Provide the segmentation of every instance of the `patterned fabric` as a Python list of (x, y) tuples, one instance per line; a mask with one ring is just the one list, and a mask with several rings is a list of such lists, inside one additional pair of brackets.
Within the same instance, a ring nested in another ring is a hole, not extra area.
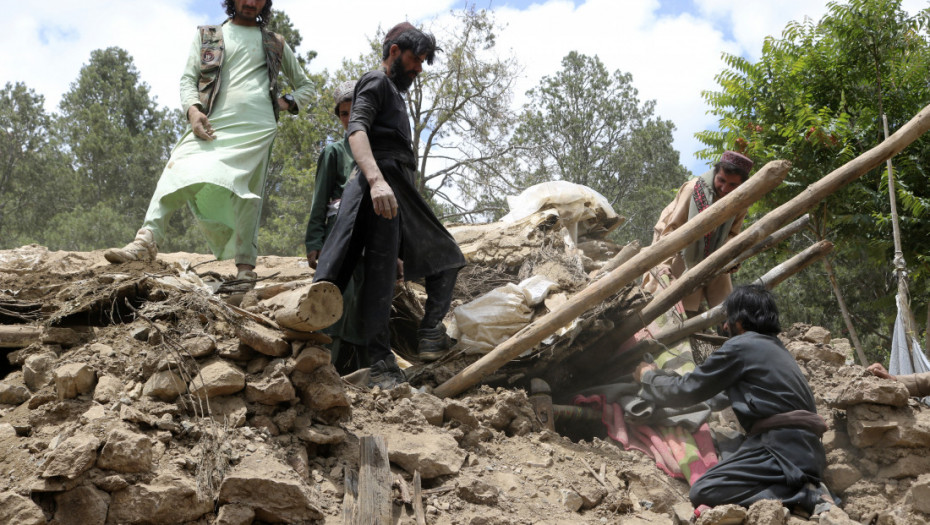
[[(725, 243), (735, 220), (735, 216), (730, 218), (722, 224), (709, 232), (704, 236), (685, 248), (683, 256), (687, 268), (692, 268)], [(710, 170), (697, 179), (692, 191), (688, 220), (692, 219), (715, 202), (714, 171)]]
[(356, 81), (345, 81), (337, 86), (333, 92), (334, 102), (334, 112), (338, 118), (339, 115), (339, 105), (344, 102), (352, 100), (356, 84)]
[(753, 161), (744, 155), (734, 151), (727, 150), (722, 154), (720, 161), (730, 163), (747, 173), (751, 170), (754, 164)]

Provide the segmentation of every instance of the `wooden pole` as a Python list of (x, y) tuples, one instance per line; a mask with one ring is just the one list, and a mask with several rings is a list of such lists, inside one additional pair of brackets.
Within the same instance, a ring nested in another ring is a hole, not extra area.
[[(726, 319), (725, 306), (721, 304), (678, 325), (669, 327), (654, 334), (654, 338), (645, 339), (623, 354), (634, 354), (636, 360), (650, 348), (657, 346), (668, 346), (674, 344), (693, 333), (721, 323)], [(815, 262), (823, 258), (833, 250), (833, 244), (828, 241), (820, 241), (773, 268), (755, 281), (770, 290)]]
[(810, 223), (810, 218), (808, 214), (803, 216), (764, 239), (752, 248), (741, 254), (723, 268), (719, 269), (716, 273), (718, 275), (741, 264), (752, 257), (776, 245), (804, 228)]
[(391, 493), (392, 481), (386, 444), (383, 436), (362, 436), (360, 440), (360, 466), (358, 488), (357, 524), (372, 525), (392, 525), (392, 508)]
[(811, 209), (822, 200), (881, 164), (884, 160), (897, 153), (930, 129), (930, 106), (926, 106), (909, 122), (888, 139), (809, 186), (797, 196), (769, 213), (714, 252), (658, 293), (653, 300), (640, 313), (638, 317), (626, 320), (614, 332), (617, 342), (623, 342), (675, 304), (678, 300), (707, 282), (717, 268), (723, 267), (731, 258), (752, 246), (787, 222)]
[(829, 280), (846, 326), (858, 358), (862, 366), (868, 366), (869, 364), (863, 350), (850, 314), (837, 280), (831, 263), (829, 258), (824, 258), (824, 267), (827, 272)]
[(774, 161), (769, 163), (745, 183), (674, 232), (639, 253), (573, 297), (560, 307), (532, 323), (480, 359), (437, 387), (433, 393), (441, 398), (455, 395), (472, 386), (487, 374), (492, 373), (526, 350), (531, 348), (593, 306), (603, 301), (656, 265), (687, 246), (734, 215), (747, 208), (762, 196), (778, 186), (787, 174), (791, 164), (786, 161)]

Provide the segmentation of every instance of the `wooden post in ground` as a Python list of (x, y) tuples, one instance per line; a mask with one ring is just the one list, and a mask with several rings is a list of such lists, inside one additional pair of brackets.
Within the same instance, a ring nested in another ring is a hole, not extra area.
[(416, 525), (426, 525), (425, 512), (422, 495), (422, 484), (421, 477), (419, 470), (415, 470), (413, 480), (414, 487), (413, 488), (413, 503), (412, 503)]
[(384, 438), (380, 436), (362, 436), (360, 440), (360, 466), (358, 484), (358, 499), (356, 519), (356, 524), (373, 525), (392, 525), (392, 505), (391, 496), (392, 478), (389, 466), (388, 452)]
[(342, 511), (344, 525), (355, 525), (359, 523), (357, 519), (357, 506), (359, 491), (359, 480), (358, 472), (353, 469), (346, 469), (344, 483), (343, 513)]
[(433, 393), (441, 398), (455, 395), (479, 382), (486, 375), (492, 373), (526, 350), (531, 348), (556, 331), (595, 305), (603, 301), (656, 265), (718, 226), (737, 213), (747, 208), (762, 196), (778, 186), (787, 174), (791, 164), (786, 161), (774, 161), (767, 164), (745, 183), (674, 232), (639, 253), (570, 299), (559, 308), (535, 321), (458, 374), (437, 387)]

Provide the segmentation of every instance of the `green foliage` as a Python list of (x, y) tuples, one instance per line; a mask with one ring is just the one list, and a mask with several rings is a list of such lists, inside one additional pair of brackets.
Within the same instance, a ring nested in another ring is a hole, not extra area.
[(538, 86), (528, 92), (530, 100), (519, 119), (514, 138), (515, 145), (525, 152), (516, 164), (518, 168), (511, 180), (515, 187), (524, 187), (546, 181), (560, 179), (591, 187), (604, 195), (615, 208), (630, 219), (619, 233), (619, 241), (638, 239), (645, 246), (651, 242), (654, 223), (661, 210), (673, 197), (678, 186), (686, 180), (687, 170), (680, 165), (678, 152), (672, 147), (673, 122), (654, 116), (654, 101), (640, 102), (630, 74), (617, 71), (609, 73), (599, 58), (572, 52), (562, 59), (562, 69), (551, 76), (544, 77)]
[[(901, 9), (900, 0), (853, 0), (844, 3), (830, 2), (828, 12), (820, 22), (807, 21), (788, 24), (780, 39), (767, 38), (759, 61), (755, 63), (730, 55), (723, 55), (727, 68), (716, 77), (720, 90), (704, 94), (713, 114), (719, 118), (719, 130), (696, 134), (707, 147), (700, 156), (713, 159), (725, 149), (743, 150), (760, 165), (774, 159), (791, 160), (793, 167), (785, 183), (754, 206), (752, 211), (757, 217), (794, 197), (805, 187), (883, 141), (881, 114), (886, 113), (892, 133), (920, 111), (930, 98), (926, 74), (930, 67), (930, 40), (927, 33), (930, 9), (911, 17)], [(830, 238), (837, 246), (832, 260), (842, 289), (858, 323), (872, 334), (871, 344), (877, 347), (893, 323), (895, 283), (891, 278), (893, 251), (887, 176), (882, 165), (824, 201), (812, 216), (814, 239)], [(926, 309), (930, 247), (927, 172), (930, 167), (930, 139), (923, 137), (894, 158), (896, 187), (905, 259), (911, 272), (913, 297), (919, 310)], [(779, 293), (813, 295), (794, 319), (827, 324), (836, 334), (844, 330), (828, 281), (810, 271), (780, 286)], [(826, 315), (826, 319), (808, 319), (808, 314)]]
[(12, 248), (25, 244), (42, 242), (42, 232), (49, 216), (62, 209), (62, 193), (70, 187), (69, 178), (71, 173), (63, 155), (56, 148), (51, 132), (52, 118), (43, 110), (44, 98), (21, 83), (12, 84), (7, 83), (0, 92), (0, 248)]

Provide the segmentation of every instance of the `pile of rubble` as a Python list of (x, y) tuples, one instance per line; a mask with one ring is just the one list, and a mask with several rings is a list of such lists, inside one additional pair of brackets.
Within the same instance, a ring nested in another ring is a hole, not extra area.
[[(361, 499), (356, 474), (365, 468), (364, 439), (373, 435), (384, 441), (391, 473), (383, 482), (392, 495), (394, 522), (483, 524), (580, 523), (679, 524), (693, 517), (685, 482), (667, 477), (645, 454), (624, 450), (596, 432), (571, 440), (558, 433), (577, 434), (557, 423), (555, 433), (541, 425), (522, 386), (530, 371), (564, 348), (583, 349), (586, 334), (641, 303), (641, 294), (631, 287), (616, 295), (610, 307), (586, 315), (578, 325), (476, 388), (453, 398), (439, 399), (429, 388), (475, 359), (465, 351), (433, 365), (408, 368), (414, 383), (386, 391), (357, 386), (338, 377), (319, 336), (272, 330), (262, 335), (260, 319), (272, 316), (258, 294), (221, 298), (203, 291), (202, 284), (225, 267), (204, 256), (163, 253), (155, 265), (106, 265), (100, 253), (64, 253), (28, 247), (0, 253), (0, 342), (7, 361), (0, 388), (0, 522), (24, 524), (156, 524), (351, 523), (350, 501)], [(794, 325), (781, 336), (807, 376), (830, 429), (823, 439), (828, 454), (827, 483), (844, 501), (820, 522), (902, 524), (928, 523), (930, 511), (930, 413), (895, 382), (868, 376), (860, 366), (848, 365), (849, 345), (817, 327)], [(544, 273), (567, 294), (581, 289), (620, 248), (581, 236), (571, 242), (577, 256), (558, 266), (524, 254), (517, 265), (490, 258), (468, 271), (496, 271), (497, 279), (472, 278), (473, 282), (511, 280)], [(697, 523), (803, 523), (774, 502), (761, 502), (748, 509), (724, 505), (704, 514)], [(268, 258), (258, 261), (263, 289), (309, 279), (309, 271), (299, 258)], [(566, 254), (561, 231), (532, 228), (523, 239)], [(720, 436), (740, 429), (727, 411), (713, 415), (712, 428)], [(456, 304), (466, 303), (479, 294), (473, 290)]]

